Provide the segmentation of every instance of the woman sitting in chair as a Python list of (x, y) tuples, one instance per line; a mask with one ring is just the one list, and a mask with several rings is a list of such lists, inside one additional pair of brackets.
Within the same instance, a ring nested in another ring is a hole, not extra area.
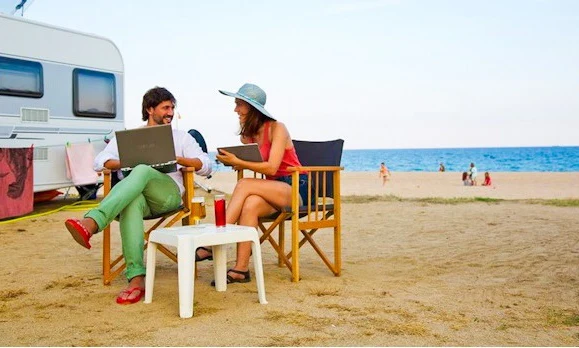
[[(240, 159), (230, 152), (222, 151), (216, 156), (219, 161), (238, 170), (247, 169), (265, 175), (267, 180), (252, 178), (244, 178), (238, 181), (234, 190), (226, 212), (226, 223), (258, 227), (258, 218), (273, 214), (282, 207), (291, 205), (291, 173), (286, 169), (289, 167), (302, 166), (296, 154), (291, 137), (285, 125), (277, 121), (265, 110), (266, 94), (261, 88), (252, 84), (244, 84), (237, 93), (218, 91), (221, 93), (235, 98), (235, 111), (239, 116), (240, 129), (239, 133), (242, 143), (257, 143), (264, 162), (249, 162)], [(227, 283), (245, 283), (250, 281), (250, 274), (248, 269), (251, 250), (251, 242), (245, 242), (237, 244), (237, 258), (235, 266), (227, 272)], [(300, 183), (299, 190), (302, 202), (307, 200), (307, 174), (300, 174)], [(212, 257), (211, 250), (200, 247), (197, 251), (196, 260), (201, 261)]]

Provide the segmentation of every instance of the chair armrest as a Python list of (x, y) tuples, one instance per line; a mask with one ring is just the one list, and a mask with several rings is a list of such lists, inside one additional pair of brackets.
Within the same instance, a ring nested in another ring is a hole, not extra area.
[[(192, 202), (194, 195), (194, 189), (195, 185), (194, 182), (194, 178), (195, 168), (191, 167), (182, 167), (180, 170), (183, 176), (183, 183), (185, 190), (183, 194), (183, 206), (190, 212), (192, 208)], [(183, 219), (183, 225), (189, 225), (193, 223), (191, 216), (188, 216)]]
[(287, 167), (288, 171), (293, 172), (297, 171), (301, 172), (305, 171), (307, 172), (326, 171), (330, 171), (328, 172), (335, 171), (339, 171), (344, 169), (344, 167), (338, 166), (302, 166), (298, 167)]
[(253, 178), (258, 178), (265, 179), (265, 175), (260, 173), (245, 169), (238, 169), (237, 171), (236, 169), (237, 175), (237, 181), (238, 181), (243, 178), (244, 178), (244, 171), (250, 171), (252, 174), (253, 172)]
[(104, 169), (100, 172), (97, 173), (102, 173), (103, 177), (103, 196), (107, 196), (110, 191), (112, 187), (112, 182), (111, 175), (112, 171), (109, 169)]
[(194, 179), (195, 167), (182, 167), (180, 170), (183, 176), (183, 183), (185, 190), (183, 199), (184, 201), (184, 205), (190, 208), (191, 202), (194, 195)]

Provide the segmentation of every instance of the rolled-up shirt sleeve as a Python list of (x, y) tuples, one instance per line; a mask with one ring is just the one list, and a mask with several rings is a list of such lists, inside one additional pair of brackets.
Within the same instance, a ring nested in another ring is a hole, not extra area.
[(100, 152), (95, 158), (93, 165), (93, 169), (96, 171), (101, 171), (105, 168), (104, 163), (111, 159), (119, 160), (118, 148), (116, 138), (112, 138), (103, 151)]

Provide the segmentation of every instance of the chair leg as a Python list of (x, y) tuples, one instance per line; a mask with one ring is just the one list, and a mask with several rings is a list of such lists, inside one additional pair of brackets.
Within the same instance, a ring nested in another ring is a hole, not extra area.
[(334, 265), (335, 267), (334, 272), (335, 276), (340, 276), (341, 274), (341, 266), (342, 262), (341, 257), (341, 229), (339, 224), (338, 226), (334, 228), (334, 256), (335, 260)]
[(283, 267), (284, 265), (285, 245), (285, 221), (279, 224), (278, 235), (279, 246), (278, 255), (278, 267)]
[(257, 284), (259, 302), (262, 304), (267, 304), (264, 281), (263, 268), (260, 243), (257, 238), (253, 240), (251, 245), (252, 251), (252, 255), (254, 267), (254, 271)]
[(104, 285), (109, 285), (112, 279), (110, 273), (111, 269), (110, 256), (110, 249), (111, 245), (110, 236), (110, 226), (107, 226), (103, 231), (103, 281)]
[[(341, 241), (334, 239), (334, 251), (335, 255), (334, 260), (334, 264), (332, 264), (327, 256), (312, 237), (317, 230), (318, 229), (310, 231), (302, 230), (301, 231), (304, 237), (299, 244), (300, 248), (307, 241), (317, 253), (326, 265), (332, 272), (336, 276), (340, 276), (341, 266), (341, 253), (340, 255), (341, 247)], [(336, 228), (334, 230), (334, 237), (337, 235)]]
[(164, 246), (165, 245), (160, 244), (159, 246), (158, 244), (158, 250), (162, 252), (164, 254), (170, 259), (175, 262), (178, 262), (178, 257), (171, 251)]
[(152, 302), (154, 283), (156, 263), (156, 257), (157, 243), (149, 243), (151, 244), (147, 252), (146, 271), (146, 279), (145, 294), (145, 298), (144, 303), (150, 303)]
[(299, 223), (297, 213), (292, 218), (292, 248), (291, 252), (292, 272), (292, 282), (299, 282), (299, 241), (299, 237), (298, 233), (299, 227)]
[[(262, 222), (258, 222), (258, 226), (262, 233), (262, 235), (260, 238), (260, 243), (263, 243), (267, 239), (278, 254), (278, 263), (280, 259), (288, 268), (292, 272), (292, 266), (290, 262), (288, 257), (285, 257), (284, 252), (280, 252), (280, 246), (271, 235), (271, 234), (280, 223), (283, 223), (283, 216), (281, 219), (279, 218), (274, 221), (266, 228)], [(285, 239), (284, 242), (285, 244)]]

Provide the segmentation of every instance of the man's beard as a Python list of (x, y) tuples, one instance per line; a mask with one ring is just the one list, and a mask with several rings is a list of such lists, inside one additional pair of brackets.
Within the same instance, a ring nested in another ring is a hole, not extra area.
[[(173, 117), (168, 116), (164, 116), (166, 117), (154, 118), (155, 123), (158, 125), (160, 125), (171, 124)], [(167, 121), (169, 122), (165, 122), (165, 119), (169, 120)]]

